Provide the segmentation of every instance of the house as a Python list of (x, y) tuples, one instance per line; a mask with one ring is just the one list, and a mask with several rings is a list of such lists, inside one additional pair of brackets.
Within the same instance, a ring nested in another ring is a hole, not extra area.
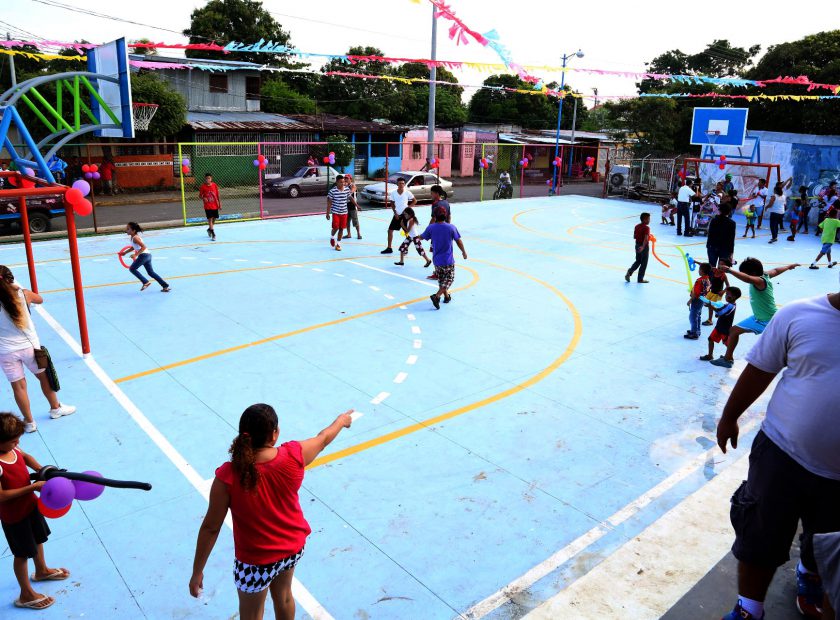
[[(428, 130), (424, 128), (415, 128), (407, 132), (403, 140), (402, 158), (403, 170), (422, 170), (427, 163), (428, 147)], [(438, 174), (443, 177), (450, 177), (452, 173), (453, 140), (452, 131), (435, 129), (434, 134), (434, 143), (433, 156), (439, 161)]]

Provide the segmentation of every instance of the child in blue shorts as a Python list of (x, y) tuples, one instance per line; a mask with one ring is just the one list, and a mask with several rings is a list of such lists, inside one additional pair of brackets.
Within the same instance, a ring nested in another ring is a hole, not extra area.
[(817, 263), (824, 255), (827, 256), (829, 269), (833, 267), (838, 263), (832, 261), (831, 252), (831, 248), (836, 238), (837, 232), (840, 227), (840, 219), (837, 218), (837, 210), (832, 208), (825, 219), (819, 223), (818, 228), (822, 230), (822, 234), (821, 241), (823, 245), (814, 262), (810, 265), (809, 269), (818, 269)]

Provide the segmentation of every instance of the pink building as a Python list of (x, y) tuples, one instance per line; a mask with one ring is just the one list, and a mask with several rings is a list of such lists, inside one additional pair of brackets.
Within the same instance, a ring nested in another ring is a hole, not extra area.
[[(415, 129), (407, 132), (403, 140), (402, 169), (413, 171), (420, 170), (426, 164), (428, 133), (426, 129)], [(447, 130), (435, 130), (434, 135), (435, 147), (433, 151), (435, 158), (439, 160), (439, 176), (446, 178), (452, 176), (452, 152), (453, 144), (452, 132)]]

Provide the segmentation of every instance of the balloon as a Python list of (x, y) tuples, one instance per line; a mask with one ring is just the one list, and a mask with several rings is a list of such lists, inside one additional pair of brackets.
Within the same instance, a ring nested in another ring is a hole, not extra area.
[(99, 168), (97, 165), (93, 164), (91, 165), (90, 166), (90, 172), (95, 173), (97, 173), (99, 169)]
[(722, 163), (719, 165), (719, 169), (723, 170), (725, 169), (725, 165), (726, 164)]
[(189, 167), (190, 165), (190, 160), (186, 157), (182, 159), (182, 166)]
[(546, 185), (550, 186), (551, 184), (552, 186), (552, 183), (551, 179), (546, 179)]
[(84, 173), (84, 178), (87, 179), (93, 179), (94, 176), (93, 173), (92, 173), (88, 171)]
[[(35, 186), (35, 182), (26, 179), (22, 179), (22, 188), (32, 188)], [(34, 177), (35, 173), (33, 169), (28, 167), (23, 170), (23, 174)]]
[(74, 213), (81, 217), (89, 216), (92, 212), (92, 203), (88, 200), (83, 197), (80, 201), (72, 205)]
[(79, 179), (72, 184), (72, 188), (77, 189), (82, 193), (82, 196), (86, 196), (90, 193), (91, 185), (86, 181)]
[[(75, 499), (82, 501), (90, 501), (99, 497), (104, 492), (105, 486), (90, 482), (73, 480), (72, 483), (75, 489)], [(84, 474), (89, 476), (102, 477), (101, 473), (94, 471), (85, 471)]]
[(80, 190), (76, 188), (71, 188), (65, 192), (64, 198), (66, 203), (72, 206), (76, 205), (79, 202), (84, 199), (84, 196)]
[(265, 170), (267, 166), (267, 162), (265, 161), (262, 162), (261, 161), (258, 167), (261, 170)]
[(260, 162), (258, 159), (256, 159), (252, 162), (255, 167), (259, 166)]
[(331, 155), (328, 158), (328, 160), (330, 165), (334, 165), (336, 160), (333, 154), (329, 154)]
[(65, 515), (69, 511), (72, 506), (72, 502), (65, 507), (57, 510), (51, 509), (44, 505), (43, 501), (39, 497), (38, 502), (39, 511), (45, 518), (55, 519)]
[(190, 169), (189, 166), (185, 165), (183, 165), (182, 168), (182, 172), (184, 175), (188, 175), (190, 173)]
[[(59, 477), (48, 479), (41, 489), (40, 499), (47, 508), (54, 510), (60, 510), (70, 505), (74, 499), (75, 493), (75, 488), (71, 481), (65, 478)], [(74, 190), (70, 189), (68, 193)]]
[(726, 160), (726, 156), (724, 155), (720, 155), (720, 159), (724, 161)]
[(335, 152), (329, 152), (329, 156), (334, 158), (335, 156)]
[(322, 161), (323, 161), (324, 164), (328, 164), (329, 162), (329, 158), (328, 156), (324, 156)]
[(92, 178), (95, 180), (99, 180), (101, 177), (100, 173), (96, 171), (92, 172)]
[(90, 167), (91, 169), (90, 165), (86, 164), (82, 166), (82, 171), (85, 173), (91, 172)]

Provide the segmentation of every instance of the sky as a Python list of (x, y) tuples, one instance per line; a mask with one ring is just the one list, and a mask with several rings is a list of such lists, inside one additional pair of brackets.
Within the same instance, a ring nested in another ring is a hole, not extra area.
[[(560, 65), (562, 55), (582, 50), (585, 57), (570, 59), (569, 67), (644, 72), (645, 63), (667, 50), (677, 49), (696, 54), (714, 39), (728, 39), (733, 46), (747, 47), (760, 43), (764, 52), (770, 45), (796, 40), (808, 34), (840, 28), (840, 14), (829, 0), (799, 0), (795, 11), (773, 12), (765, 1), (712, 2), (703, 6), (662, 0), (638, 2), (602, 0), (597, 3), (532, 0), (497, 7), (488, 0), (449, 0), (448, 4), (469, 27), (480, 32), (496, 30), (518, 64)], [(316, 3), (263, 0), (263, 5), (291, 35), (292, 44), (301, 51), (342, 54), (352, 45), (371, 45), (394, 57), (429, 58), (431, 41), (432, 7), (427, 0), (320, 0)], [(193, 0), (112, 0), (54, 1), (146, 25), (136, 25), (75, 12), (33, 0), (6, 0), (0, 22), (0, 32), (11, 31), (13, 39), (27, 32), (46, 39), (103, 42), (124, 36), (130, 39), (144, 38), (169, 43), (187, 42), (177, 33), (189, 25), (190, 12), (206, 3)], [(449, 21), (438, 19), (438, 59), (490, 63), (501, 62), (493, 50), (474, 42), (458, 46), (448, 38)], [(568, 72), (567, 83), (588, 96), (597, 88), (600, 96), (635, 94), (634, 79)], [(489, 74), (468, 70), (455, 72), (461, 84), (480, 84)], [(531, 72), (547, 81), (560, 81), (560, 73)]]

